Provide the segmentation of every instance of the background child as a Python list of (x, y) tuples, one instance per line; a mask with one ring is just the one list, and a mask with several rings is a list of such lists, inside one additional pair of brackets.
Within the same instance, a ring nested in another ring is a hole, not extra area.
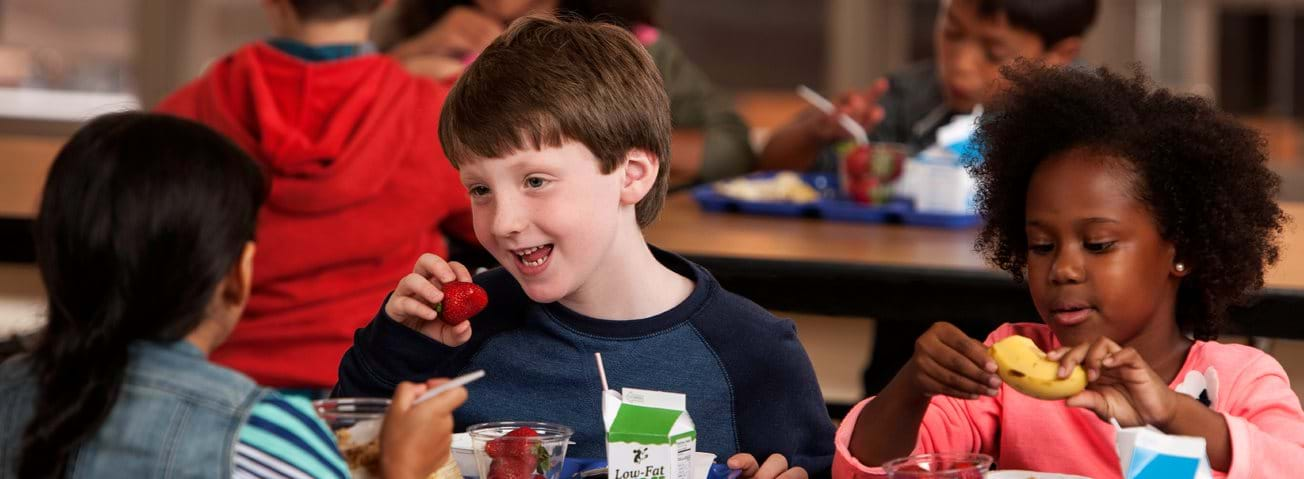
[[(303, 400), (279, 396), (234, 371), (209, 363), (204, 357), (232, 331), (250, 294), (256, 216), (267, 190), (260, 168), (233, 144), (201, 124), (166, 116), (123, 112), (94, 119), (75, 135), (54, 160), (44, 190), (35, 232), (39, 266), (48, 297), (49, 321), (34, 352), (0, 364), (0, 458), (0, 477), (154, 477), (164, 470), (169, 477), (348, 477), (332, 435)], [(467, 397), (461, 389), (414, 407), (410, 402), (436, 382), (398, 384), (381, 439), (385, 477), (424, 478), (447, 458), (452, 426), (451, 411)]]
[[(1049, 65), (1066, 65), (1077, 60), (1084, 36), (1095, 19), (1099, 0), (943, 0), (934, 25), (934, 57), (901, 70), (861, 91), (847, 93), (840, 101), (839, 110), (865, 125), (873, 140), (906, 144), (912, 155), (934, 144), (939, 127), (949, 124), (956, 115), (971, 113), (976, 105), (985, 103), (1006, 84), (998, 70), (1020, 58), (1033, 59)], [(810, 169), (821, 157), (826, 168), (832, 168), (833, 154), (829, 144), (849, 137), (835, 117), (810, 107), (774, 133), (761, 154), (762, 169)], [(928, 328), (925, 322), (897, 320), (876, 322), (870, 364), (863, 375), (866, 395), (877, 394), (909, 359), (914, 340)], [(956, 325), (973, 337), (982, 337), (995, 325), (987, 323), (967, 322)]]
[(560, 22), (554, 19), (526, 18), (515, 23), (469, 67), (449, 95), (439, 134), (470, 195), (477, 237), (504, 267), (475, 277), (489, 293), (489, 307), (472, 320), (451, 327), (438, 319), (432, 307), (443, 299), (439, 284), (472, 279), (465, 268), (430, 254), (421, 257), (368, 327), (360, 331), (340, 367), (339, 395), (387, 395), (395, 382), (432, 373), (485, 369), (491, 377), (468, 388), (478, 398), (456, 414), (458, 427), (488, 421), (513, 419), (557, 422), (575, 428), (571, 457), (605, 456), (600, 390), (593, 352), (602, 352), (610, 385), (686, 393), (696, 427), (698, 450), (710, 452), (757, 477), (827, 475), (831, 461), (833, 430), (814, 372), (791, 322), (778, 319), (746, 299), (723, 290), (706, 270), (680, 257), (648, 246), (640, 230), (653, 222), (665, 197), (671, 123), (667, 98), (648, 54), (629, 32), (612, 25)]
[(1262, 285), (1264, 270), (1278, 258), (1277, 237), (1286, 219), (1274, 200), (1279, 181), (1266, 167), (1262, 138), (1202, 100), (1152, 89), (1145, 78), (1026, 64), (1007, 72), (1013, 87), (983, 118), (978, 134), (985, 162), (975, 171), (980, 183), (980, 209), (987, 221), (977, 243), (989, 260), (1025, 282), (1044, 324), (1004, 324), (988, 337), (988, 343), (1016, 333), (1030, 337), (1067, 371), (1080, 363), (1088, 371), (1088, 389), (1062, 402), (1033, 399), (1000, 384), (984, 346), (946, 323), (936, 324), (916, 342), (915, 355), (878, 397), (863, 402), (850, 413), (838, 433), (837, 478), (874, 473), (872, 466), (895, 457), (926, 451), (974, 451), (995, 455), (1001, 467), (1078, 474), (1096, 478), (1120, 477), (1110, 417), (1127, 426), (1151, 425), (1166, 433), (1204, 437), (1210, 463), (1217, 477), (1289, 477), (1304, 467), (1304, 414), (1281, 366), (1267, 354), (1249, 347), (1211, 342), (1229, 308)]
[(731, 96), (715, 86), (701, 69), (692, 62), (673, 37), (656, 27), (657, 0), (532, 0), (510, 1), (462, 0), (400, 0), (380, 26), (377, 37), (382, 48), (405, 64), (411, 71), (438, 79), (455, 76), (497, 36), (508, 23), (527, 14), (554, 12), (560, 15), (573, 15), (583, 19), (611, 22), (630, 29), (647, 49), (662, 78), (671, 106), (673, 168), (669, 177), (672, 185), (714, 180), (746, 173), (755, 167), (756, 157), (751, 145), (748, 127), (734, 109)]
[(270, 0), (265, 3), (278, 37), (248, 45), (216, 63), (200, 78), (161, 103), (160, 111), (198, 120), (227, 135), (265, 167), (273, 184), (267, 204), (259, 216), (260, 246), (253, 291), (244, 319), (227, 344), (213, 353), (214, 361), (249, 374), (262, 385), (323, 390), (336, 383), (336, 367), (353, 333), (374, 310), (374, 298), (388, 291), (393, 278), (406, 272), (411, 259), (425, 251), (447, 254), (444, 232), (455, 234), (474, 244), (466, 195), (434, 135), (446, 90), (430, 81), (411, 76), (389, 57), (374, 54), (367, 41), (371, 18), (380, 0)]

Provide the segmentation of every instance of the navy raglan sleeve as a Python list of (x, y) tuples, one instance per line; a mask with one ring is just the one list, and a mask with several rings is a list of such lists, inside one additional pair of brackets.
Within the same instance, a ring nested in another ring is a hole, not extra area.
[(400, 381), (424, 381), (431, 378), (451, 376), (461, 368), (458, 359), (470, 355), (458, 354), (473, 346), (471, 342), (456, 348), (447, 346), (401, 324), (387, 316), (382, 307), (373, 320), (365, 327), (356, 331), (353, 346), (344, 354), (339, 367), (339, 378), (332, 395), (336, 397), (389, 397)]
[(791, 467), (803, 467), (813, 478), (830, 476), (834, 447), (835, 426), (829, 416), (813, 367), (796, 333), (795, 325), (790, 321), (777, 318), (758, 306), (738, 296), (727, 293), (723, 295), (739, 303), (727, 308), (727, 313), (712, 316), (729, 320), (703, 321), (697, 325), (721, 359), (734, 388), (736, 425), (741, 452), (752, 454), (761, 462), (774, 453), (785, 455)]
[(395, 321), (384, 312), (383, 305), (369, 324), (355, 333), (353, 346), (345, 353), (339, 367), (339, 379), (331, 395), (337, 397), (389, 397), (400, 381), (422, 382), (432, 378), (456, 376), (464, 371), (471, 359), (491, 336), (520, 326), (525, 315), (523, 310), (531, 303), (510, 274), (499, 268), (475, 276), (474, 281), (486, 290), (490, 299), (488, 307), (472, 319), (472, 336), (468, 342), (458, 347), (449, 347)]

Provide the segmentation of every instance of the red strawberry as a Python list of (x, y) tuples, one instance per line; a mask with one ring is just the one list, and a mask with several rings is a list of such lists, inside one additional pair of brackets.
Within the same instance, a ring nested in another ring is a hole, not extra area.
[(859, 145), (847, 154), (845, 158), (845, 165), (847, 174), (852, 177), (859, 177), (869, 173), (869, 162), (870, 162), (868, 145)]
[(485, 445), (485, 453), (492, 458), (525, 457), (530, 457), (531, 445), (529, 440), (522, 438), (516, 439), (503, 437), (492, 440)]
[(531, 457), (527, 456), (525, 457), (500, 457), (495, 459), (491, 462), (487, 479), (532, 479), (536, 466), (535, 460)]
[(469, 319), (477, 314), (487, 306), (488, 299), (486, 291), (475, 283), (456, 281), (443, 285), (444, 300), (436, 308), (440, 318), (449, 325), (459, 324)]
[(509, 432), (504, 436), (509, 437), (538, 437), (539, 435), (535, 430), (529, 427), (521, 427)]
[(532, 441), (524, 438), (504, 438), (494, 439), (485, 445), (485, 451), (491, 458), (530, 457), (532, 454)]
[(849, 194), (853, 201), (864, 204), (868, 204), (872, 202), (869, 192), (873, 187), (876, 180), (872, 178), (864, 178), (851, 182), (849, 189)]
[(503, 436), (490, 441), (485, 446), (485, 453), (492, 458), (521, 457), (532, 457), (536, 455), (535, 447), (540, 445), (538, 440), (530, 440), (539, 436), (534, 429), (523, 427), (509, 432)]

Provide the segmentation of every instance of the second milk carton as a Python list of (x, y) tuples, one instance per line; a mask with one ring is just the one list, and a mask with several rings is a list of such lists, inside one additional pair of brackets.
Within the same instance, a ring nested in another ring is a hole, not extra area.
[(696, 444), (696, 433), (694, 425), (686, 409), (686, 398), (683, 394), (625, 388), (618, 392), (606, 389), (603, 394), (603, 413), (606, 432), (608, 479), (693, 479), (692, 460)]

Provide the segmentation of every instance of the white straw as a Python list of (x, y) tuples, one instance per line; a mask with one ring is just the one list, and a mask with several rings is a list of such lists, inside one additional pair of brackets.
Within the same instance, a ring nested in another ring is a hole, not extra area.
[(602, 359), (601, 354), (595, 351), (595, 357), (598, 370), (600, 378), (602, 389), (605, 392), (608, 388), (608, 384)]
[[(798, 85), (796, 94), (820, 110), (829, 115), (837, 114), (836, 107), (828, 100), (813, 90), (803, 85)], [(844, 113), (837, 116), (839, 123), (853, 138), (856, 143), (860, 145), (865, 145), (869, 143), (867, 133), (863, 127), (854, 120)]]
[(485, 376), (485, 370), (478, 370), (465, 374), (445, 383), (441, 384), (419, 396), (412, 404), (415, 405), (425, 401), (454, 388), (463, 386), (471, 382), (479, 379)]

